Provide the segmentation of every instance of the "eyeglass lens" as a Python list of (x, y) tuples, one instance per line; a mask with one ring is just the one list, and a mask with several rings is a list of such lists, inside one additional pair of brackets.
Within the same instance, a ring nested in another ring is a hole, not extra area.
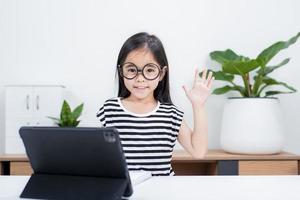
[(137, 66), (132, 63), (126, 63), (121, 66), (122, 74), (125, 78), (130, 79), (131, 79), (135, 78), (138, 74), (138, 72), (141, 71), (143, 75), (146, 79), (151, 80), (155, 79), (159, 76), (160, 70), (159, 66), (155, 65), (157, 64), (150, 63), (146, 64), (141, 70), (139, 70)]

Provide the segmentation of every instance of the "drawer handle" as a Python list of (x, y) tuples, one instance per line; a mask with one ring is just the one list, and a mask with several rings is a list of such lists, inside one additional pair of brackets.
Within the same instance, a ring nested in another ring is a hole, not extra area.
[(30, 107), (29, 106), (29, 98), (30, 98), (28, 94), (26, 97), (26, 107), (28, 111)]
[(36, 97), (36, 109), (39, 110), (40, 106), (39, 105), (39, 101), (40, 99), (38, 94)]

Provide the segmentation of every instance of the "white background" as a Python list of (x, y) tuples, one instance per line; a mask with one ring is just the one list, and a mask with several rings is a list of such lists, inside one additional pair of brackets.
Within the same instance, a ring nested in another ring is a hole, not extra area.
[[(216, 50), (223, 50), (230, 48), (238, 53), (251, 57), (255, 57), (266, 47), (279, 40), (286, 40), (300, 31), (300, 1), (294, 0), (190, 0), (179, 1), (169, 0), (124, 0), (29, 0), (25, 1), (17, 0), (0, 0), (0, 130), (3, 134), (4, 116), (4, 85), (15, 84), (58, 84), (67, 86), (67, 99), (73, 107), (84, 101), (85, 106), (81, 126), (99, 126), (95, 114), (105, 100), (116, 95), (115, 67), (119, 50), (126, 39), (137, 32), (144, 31), (157, 35), (163, 42), (169, 60), (171, 93), (174, 103), (185, 112), (185, 118), (192, 127), (193, 123), (191, 106), (181, 87), (184, 84), (191, 86), (193, 79), (193, 74), (196, 67), (200, 69), (205, 66), (216, 70), (218, 65), (209, 59), (209, 52)], [(281, 102), (284, 118), (286, 142), (285, 150), (300, 154), (300, 133), (299, 129), (300, 115), (300, 92), (293, 94), (279, 96)], [(288, 56), (292, 58), (289, 64), (274, 72), (272, 76), (295, 87), (300, 91), (300, 40), (294, 45), (278, 54), (270, 64), (276, 64)], [(219, 136), (223, 104), (228, 96), (237, 95), (232, 93), (227, 95), (217, 96), (210, 96), (206, 106), (209, 124), (209, 148), (219, 148)], [(214, 87), (223, 85), (216, 82)]]

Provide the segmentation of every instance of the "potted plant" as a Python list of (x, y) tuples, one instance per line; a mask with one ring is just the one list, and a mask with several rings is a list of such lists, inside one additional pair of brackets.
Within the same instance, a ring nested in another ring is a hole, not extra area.
[(80, 122), (78, 119), (80, 116), (82, 112), (83, 108), (83, 104), (81, 104), (78, 106), (72, 111), (69, 105), (65, 99), (63, 102), (63, 104), (61, 109), (60, 118), (51, 117), (47, 117), (54, 120), (56, 125), (57, 124), (60, 127), (77, 127)]
[[(230, 49), (223, 51), (215, 51), (210, 53), (210, 58), (221, 65), (221, 71), (215, 71), (211, 70), (216, 80), (227, 82), (225, 86), (214, 89), (213, 94), (219, 95), (224, 94), (230, 91), (237, 91), (240, 97), (229, 97), (225, 105), (223, 113), (220, 142), (221, 146), (225, 151), (233, 153), (252, 154), (271, 154), (278, 153), (282, 150), (284, 142), (282, 123), (279, 102), (278, 98), (273, 96), (280, 94), (293, 93), (297, 90), (286, 83), (273, 79), (270, 75), (273, 71), (283, 66), (289, 62), (290, 58), (285, 59), (277, 65), (272, 66), (268, 65), (270, 61), (277, 53), (295, 43), (300, 36), (300, 31), (298, 34), (287, 41), (280, 41), (275, 43), (262, 51), (257, 57), (252, 59), (235, 53)], [(285, 88), (285, 90), (272, 89), (275, 86), (280, 86)], [(236, 77), (241, 77), (240, 82), (243, 84), (238, 84)]]

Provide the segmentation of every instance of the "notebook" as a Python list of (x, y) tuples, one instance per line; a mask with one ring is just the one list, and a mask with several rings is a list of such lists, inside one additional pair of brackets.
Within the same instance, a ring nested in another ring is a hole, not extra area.
[(138, 170), (140, 171), (129, 171), (129, 175), (131, 180), (132, 185), (135, 186), (140, 184), (141, 183), (146, 181), (152, 177), (152, 176), (151, 172), (146, 171), (142, 170)]

